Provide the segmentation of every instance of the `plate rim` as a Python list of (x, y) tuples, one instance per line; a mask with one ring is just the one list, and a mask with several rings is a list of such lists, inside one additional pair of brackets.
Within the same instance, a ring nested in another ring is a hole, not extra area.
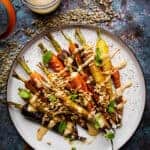
[[(137, 62), (137, 63), (139, 66), (140, 71), (143, 79), (144, 89), (144, 99), (142, 111), (140, 118), (135, 128), (132, 132), (128, 139), (121, 145), (118, 149), (122, 148), (133, 136), (136, 132), (140, 125), (142, 120), (146, 105), (146, 93), (147, 95), (146, 86), (146, 82), (144, 76), (144, 72), (140, 62), (137, 57), (135, 53), (132, 49), (132, 48), (127, 45), (121, 38), (113, 33), (102, 27), (100, 27), (97, 25), (78, 24), (77, 24), (67, 24), (56, 27), (51, 27), (46, 29), (46, 31), (42, 31), (41, 33), (37, 34), (33, 37), (29, 41), (24, 44), (23, 48), (21, 48), (21, 49), (15, 58), (12, 64), (11, 64), (9, 72), (7, 76), (6, 89), (7, 90), (6, 95), (6, 101), (8, 101), (8, 88), (9, 78), (11, 77), (12, 69), (17, 63), (16, 59), (26, 50), (34, 43), (42, 37), (46, 36), (47, 34), (47, 29), (49, 33), (50, 32), (53, 32), (62, 30), (67, 29), (79, 27), (83, 28), (88, 29), (94, 30), (99, 29), (103, 32), (104, 32), (110, 36), (114, 38), (124, 45), (126, 47), (127, 47)], [(9, 106), (7, 104), (7, 109), (9, 113), (9, 117), (12, 123), (12, 124), (18, 133), (21, 138), (32, 148), (34, 149), (34, 146), (25, 138), (24, 137), (20, 132), (18, 128), (16, 127), (15, 123), (12, 118), (10, 112)]]

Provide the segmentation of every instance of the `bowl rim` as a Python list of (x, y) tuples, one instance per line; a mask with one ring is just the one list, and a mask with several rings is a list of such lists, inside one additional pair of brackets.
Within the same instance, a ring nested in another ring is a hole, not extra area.
[(43, 9), (51, 7), (57, 4), (57, 2), (61, 1), (59, 0), (53, 0), (48, 3), (49, 4), (40, 5), (36, 5), (32, 3), (27, 0), (22, 0), (23, 3), (28, 6), (34, 8), (39, 9)]

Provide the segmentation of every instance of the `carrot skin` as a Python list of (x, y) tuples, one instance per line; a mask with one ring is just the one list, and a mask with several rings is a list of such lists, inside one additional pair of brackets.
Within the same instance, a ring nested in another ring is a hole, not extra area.
[(115, 88), (119, 88), (121, 85), (120, 78), (120, 74), (118, 69), (114, 69), (111, 77), (112, 77), (112, 79), (114, 83)]
[(88, 88), (86, 83), (81, 75), (78, 73), (79, 74), (75, 77), (73, 79), (70, 83), (71, 83), (72, 88), (76, 89), (80, 89), (86, 92), (88, 92)]

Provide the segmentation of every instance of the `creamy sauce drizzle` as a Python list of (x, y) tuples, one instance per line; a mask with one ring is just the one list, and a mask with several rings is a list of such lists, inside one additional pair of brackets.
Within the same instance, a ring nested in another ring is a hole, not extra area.
[(111, 60), (120, 50), (121, 49), (118, 49), (114, 51), (110, 56)]
[(72, 54), (76, 54), (84, 50), (81, 48), (75, 48), (74, 53)]
[(130, 81), (129, 81), (123, 85), (119, 88), (116, 89), (116, 97), (121, 97), (123, 94), (124, 90), (132, 86), (132, 82)]
[(84, 63), (78, 67), (78, 71), (80, 72), (83, 68), (90, 64), (94, 59), (94, 55), (92, 56)]
[(124, 68), (125, 66), (126, 68), (127, 62), (124, 60), (123, 60), (118, 64), (119, 65), (114, 68), (120, 69), (119, 70)]
[[(127, 62), (124, 60), (122, 61), (116, 66), (113, 68), (120, 70), (124, 68), (125, 66), (126, 68)], [(111, 75), (113, 72), (113, 70), (111, 70), (103, 72), (104, 75)]]

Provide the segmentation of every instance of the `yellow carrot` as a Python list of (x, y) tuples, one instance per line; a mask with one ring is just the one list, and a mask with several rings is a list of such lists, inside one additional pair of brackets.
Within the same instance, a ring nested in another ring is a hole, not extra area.
[[(100, 49), (102, 56), (104, 56), (108, 55), (109, 56), (109, 49), (107, 43), (101, 38), (100, 34), (100, 30), (98, 29), (97, 33), (98, 35), (98, 39), (96, 47), (98, 47)], [(112, 64), (110, 58), (110, 57), (106, 57), (108, 58), (103, 59), (102, 63), (103, 69), (104, 71), (108, 71), (112, 70)]]
[[(97, 49), (98, 47), (101, 53), (102, 57), (107, 55), (109, 56), (109, 49), (107, 43), (101, 38), (100, 34), (100, 30), (99, 29), (97, 30), (98, 40), (96, 45)], [(110, 57), (107, 57), (104, 59), (102, 59), (102, 68), (104, 72), (107, 71), (111, 71), (113, 67), (111, 61)], [(106, 84), (106, 85), (109, 90), (108, 89), (110, 96), (111, 98), (113, 94), (112, 87), (112, 83), (111, 78)]]
[[(89, 65), (89, 68), (92, 75), (96, 82), (96, 83), (101, 84), (103, 82), (104, 82), (105, 79), (99, 67), (97, 67), (95, 63), (93, 63)], [(84, 48), (86, 50), (90, 47), (86, 42), (85, 38), (84, 37), (79, 28), (77, 28), (75, 32), (76, 37), (80, 43)]]

